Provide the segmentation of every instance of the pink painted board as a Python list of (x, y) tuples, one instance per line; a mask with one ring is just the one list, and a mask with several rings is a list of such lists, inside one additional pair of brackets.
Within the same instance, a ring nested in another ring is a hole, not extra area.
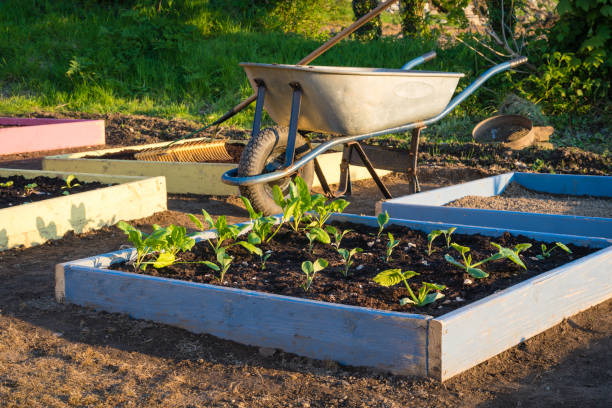
[(105, 144), (105, 129), (104, 120), (53, 119), (39, 118), (20, 118), (0, 117), (0, 126), (9, 126), (0, 128), (0, 155), (61, 149)]

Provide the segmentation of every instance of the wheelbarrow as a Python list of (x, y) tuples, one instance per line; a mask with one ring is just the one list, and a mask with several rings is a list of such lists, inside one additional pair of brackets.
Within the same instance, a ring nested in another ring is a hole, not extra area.
[[(452, 99), (459, 80), (465, 74), (409, 70), (413, 67), (434, 57), (436, 53), (428, 53), (409, 62), (400, 69), (367, 68), (241, 63), (257, 96), (251, 137), (244, 150), (238, 167), (223, 174), (222, 179), (226, 184), (238, 186), (242, 195), (249, 198), (255, 209), (266, 214), (276, 214), (282, 211), (274, 201), (271, 189), (276, 184), (285, 192), (291, 179), (300, 175), (310, 187), (316, 173), (327, 196), (331, 197), (350, 194), (350, 178), (348, 170), (352, 152), (356, 151), (386, 199), (392, 196), (377, 175), (359, 142), (363, 140), (392, 133), (412, 132), (412, 150), (410, 160), (411, 186), (415, 193), (419, 189), (416, 168), (419, 136), (421, 129), (443, 118), (492, 76), (527, 62), (527, 57), (521, 57), (492, 67)], [(316, 157), (338, 145), (344, 145), (340, 185), (336, 193), (331, 191)], [(306, 138), (307, 132), (317, 132), (333, 135), (329, 140), (313, 147)], [(264, 107), (277, 126), (261, 130), (261, 120)]]

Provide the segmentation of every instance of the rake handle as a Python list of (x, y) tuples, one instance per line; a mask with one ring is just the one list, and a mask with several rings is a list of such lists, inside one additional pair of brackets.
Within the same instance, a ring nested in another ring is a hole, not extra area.
[[(378, 6), (346, 28), (297, 63), (296, 65), (307, 65), (332, 47), (337, 43), (377, 16), (383, 11), (399, 0), (388, 0)], [(241, 111), (255, 101), (257, 97), (256, 92), (248, 98), (238, 104), (227, 112), (221, 117), (211, 124), (210, 126), (215, 126), (225, 121)]]

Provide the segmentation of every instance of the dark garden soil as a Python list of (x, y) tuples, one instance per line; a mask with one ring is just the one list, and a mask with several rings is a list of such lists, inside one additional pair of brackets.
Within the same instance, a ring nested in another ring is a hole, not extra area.
[[(138, 160), (134, 155), (138, 153), (143, 151), (142, 150), (132, 149), (126, 149), (120, 151), (111, 153), (107, 153), (103, 155), (92, 155), (82, 157), (85, 159), (103, 159), (126, 160)], [(205, 162), (212, 163), (239, 163), (242, 152), (244, 149), (244, 144), (226, 143), (225, 145), (225, 149), (232, 158), (231, 160), (208, 160)]]
[(476, 208), (483, 209), (540, 213), (612, 218), (612, 198), (564, 195), (543, 193), (530, 190), (518, 184), (513, 182), (504, 191), (501, 195), (488, 197), (472, 196), (467, 196), (446, 204), (450, 207)]
[[(66, 181), (60, 178), (39, 177), (27, 179), (22, 176), (12, 176), (10, 177), (0, 177), (0, 183), (12, 182), (11, 186), (0, 186), (0, 208), (4, 208), (27, 203), (44, 200), (68, 194), (74, 194), (97, 189), (109, 186), (98, 182), (92, 182), (88, 183), (82, 182), (75, 178), (71, 183), (72, 187), (70, 189), (66, 188)], [(26, 188), (29, 184), (30, 188)], [(36, 183), (36, 186), (31, 185)]]
[[(333, 407), (393, 408), (416, 407), (609, 407), (612, 400), (612, 299), (591, 308), (441, 384), (431, 380), (401, 377), (359, 368), (346, 367), (330, 361), (317, 361), (276, 350), (260, 349), (160, 324), (134, 319), (124, 315), (98, 312), (90, 308), (58, 304), (53, 300), (55, 264), (116, 250), (126, 243), (125, 234), (115, 228), (104, 228), (85, 234), (67, 234), (64, 238), (27, 249), (12, 249), (0, 253), (0, 407), (67, 407), (72, 406), (135, 407), (232, 407), (236, 408)], [(201, 125), (191, 122), (119, 115), (83, 115), (70, 113), (69, 117), (106, 119), (107, 143), (112, 146), (126, 146), (167, 140), (167, 135), (185, 134)], [(229, 215), (228, 222), (246, 221), (248, 215), (237, 197), (169, 195), (169, 210), (131, 223), (144, 230), (154, 223), (166, 226), (171, 223), (192, 226), (186, 212), (197, 213), (202, 207), (214, 216)], [(425, 165), (420, 171), (423, 188), (431, 188), (469, 180), (509, 170), (495, 165), (489, 168), (460, 166), (459, 156), (450, 155), (438, 165)], [(348, 213), (373, 214), (375, 201), (381, 198), (373, 182), (356, 182)], [(0, 157), (0, 166), (39, 166), (41, 153)], [(393, 174), (384, 178), (395, 197), (407, 193), (406, 176)], [(220, 135), (227, 139), (241, 138), (230, 130), (224, 129)], [(236, 131), (243, 134), (246, 139), (249, 131)]]
[[(505, 247), (514, 248), (515, 244), (528, 242), (533, 244), (531, 248), (520, 254), (528, 270), (524, 270), (509, 260), (499, 260), (484, 264), (482, 268), (491, 274), (488, 278), (476, 279), (445, 261), (444, 254), (449, 254), (459, 260), (462, 256), (452, 248), (447, 248), (442, 235), (434, 241), (432, 256), (427, 256), (427, 234), (401, 227), (389, 227), (380, 239), (376, 239), (377, 229), (354, 224), (332, 224), (338, 228), (354, 230), (341, 240), (341, 248), (362, 248), (365, 252), (354, 255), (354, 264), (348, 277), (343, 276), (344, 265), (342, 259), (331, 245), (315, 243), (313, 253), (308, 253), (308, 241), (303, 232), (297, 233), (284, 225), (271, 242), (260, 247), (264, 252), (273, 251), (266, 264), (265, 270), (261, 270), (259, 257), (248, 253), (244, 248), (237, 246), (229, 248), (228, 252), (234, 259), (224, 279), (223, 285), (241, 289), (247, 289), (335, 303), (438, 316), (482, 298), (546, 271), (596, 251), (588, 248), (570, 246), (573, 254), (559, 253), (544, 260), (536, 259), (542, 242), (536, 242), (524, 237), (513, 237), (508, 234), (495, 239), (478, 235), (453, 235), (453, 241), (470, 248), (474, 262), (487, 258), (498, 251), (489, 244), (495, 242)], [(429, 282), (448, 286), (443, 292), (447, 298), (422, 308), (399, 304), (400, 299), (407, 297), (408, 293), (403, 283), (387, 288), (381, 286), (371, 280), (381, 271), (395, 268), (414, 271), (420, 274), (409, 281), (414, 292), (418, 292), (421, 282)], [(159, 269), (149, 268), (145, 272), (150, 275), (209, 284), (219, 284), (218, 275), (202, 264), (178, 264)], [(301, 286), (305, 281), (305, 276), (301, 269), (301, 262), (308, 260), (314, 262), (318, 257), (329, 261), (329, 267), (318, 273), (309, 290), (305, 292)], [(181, 261), (215, 261), (215, 254), (208, 242), (200, 242), (190, 252), (180, 255)], [(383, 259), (388, 240), (386, 232), (391, 232), (400, 243), (393, 252), (388, 263)], [(112, 269), (134, 272), (133, 268), (124, 264), (116, 265)]]
[[(548, 150), (534, 147), (521, 150), (514, 150), (498, 145), (470, 143), (456, 144), (430, 143), (425, 142), (419, 144), (419, 165), (426, 164), (432, 165), (453, 164), (460, 164), (473, 167), (485, 167), (495, 171), (530, 171), (547, 173), (551, 172), (573, 174), (612, 175), (612, 159), (598, 154), (571, 147), (560, 147)], [(410, 151), (410, 140), (385, 139), (366, 142), (369, 144), (407, 151)]]

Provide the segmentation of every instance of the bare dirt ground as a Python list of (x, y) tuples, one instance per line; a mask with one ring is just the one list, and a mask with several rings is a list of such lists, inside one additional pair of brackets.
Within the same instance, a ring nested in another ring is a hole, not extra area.
[[(261, 350), (206, 335), (196, 335), (181, 329), (70, 305), (56, 304), (53, 298), (55, 264), (114, 250), (126, 243), (125, 235), (115, 228), (106, 228), (78, 236), (71, 234), (38, 247), (0, 252), (0, 407), (7, 407), (268, 407), (539, 407), (548, 406), (581, 407), (609, 407), (612, 402), (612, 300), (576, 315), (547, 331), (441, 384), (434, 381), (396, 376), (364, 369), (340, 366), (334, 362), (313, 360), (278, 351)], [(215, 216), (227, 214), (230, 222), (243, 221), (247, 214), (238, 198), (170, 195), (169, 210), (134, 222), (144, 228), (154, 223), (191, 225), (186, 212), (199, 212), (202, 207)], [(460, 182), (490, 174), (486, 168), (446, 166), (422, 168), (422, 187), (428, 188)], [(371, 214), (380, 196), (372, 182), (358, 182), (347, 212)], [(406, 182), (402, 175), (390, 175), (385, 179), (394, 195), (406, 193)], [(20, 158), (31, 163), (32, 156)]]

